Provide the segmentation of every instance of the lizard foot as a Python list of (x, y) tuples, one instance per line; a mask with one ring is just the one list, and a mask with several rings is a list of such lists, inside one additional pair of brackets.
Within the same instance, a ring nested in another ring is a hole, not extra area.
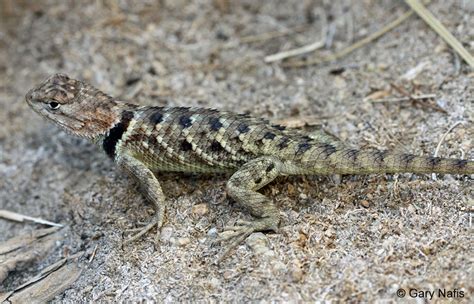
[(233, 250), (240, 244), (249, 236), (254, 232), (263, 231), (269, 231), (267, 230), (278, 231), (274, 224), (276, 220), (271, 217), (268, 217), (253, 221), (238, 220), (234, 226), (226, 226), (221, 234), (225, 234), (220, 237), (219, 241), (226, 241), (231, 240), (231, 243), (227, 247), (221, 256), (217, 259), (216, 263), (218, 264)]
[(128, 244), (137, 240), (147, 233), (156, 226), (157, 228), (157, 233), (155, 237), (155, 241), (157, 242), (160, 234), (160, 230), (163, 224), (163, 215), (161, 212), (157, 212), (149, 223), (142, 227), (127, 230), (127, 232), (139, 232), (124, 241), (123, 244)]

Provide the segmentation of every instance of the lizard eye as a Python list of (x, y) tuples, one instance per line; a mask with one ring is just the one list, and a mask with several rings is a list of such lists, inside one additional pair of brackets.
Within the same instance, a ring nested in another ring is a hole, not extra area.
[(48, 104), (50, 108), (50, 109), (55, 110), (59, 109), (60, 105), (59, 103), (52, 101), (54, 102), (51, 102)]

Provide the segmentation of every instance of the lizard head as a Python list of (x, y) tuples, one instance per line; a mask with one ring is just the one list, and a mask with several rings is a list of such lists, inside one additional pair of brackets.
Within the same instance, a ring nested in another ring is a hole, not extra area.
[(26, 101), (33, 110), (42, 116), (58, 125), (67, 131), (81, 137), (92, 139), (97, 139), (107, 133), (110, 128), (119, 120), (119, 106), (111, 97), (103, 93), (97, 89), (81, 81), (69, 78), (66, 74), (55, 74), (33, 89), (26, 94)]

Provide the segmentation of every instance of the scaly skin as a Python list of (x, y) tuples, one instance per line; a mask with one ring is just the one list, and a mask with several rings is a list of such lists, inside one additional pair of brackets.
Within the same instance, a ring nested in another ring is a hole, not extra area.
[(159, 107), (139, 106), (118, 101), (85, 83), (56, 73), (36, 88), (28, 92), (25, 99), (33, 110), (75, 135), (86, 138), (101, 146), (116, 163), (139, 181), (147, 199), (154, 204), (156, 211), (155, 219), (130, 240), (136, 239), (155, 226), (162, 227), (165, 209), (165, 197), (153, 172), (160, 171), (214, 173), (222, 172), (232, 174), (227, 183), (227, 192), (236, 201), (247, 209), (256, 218), (251, 222), (239, 222), (238, 226), (228, 228), (231, 232), (227, 238), (235, 238), (229, 250), (255, 231), (276, 230), (280, 220), (278, 210), (270, 199), (256, 191), (280, 176), (308, 174), (355, 174), (407, 172), (424, 173), (474, 174), (474, 161), (417, 156), (410, 154), (376, 150), (360, 150), (351, 148), (323, 132), (308, 133), (271, 124), (267, 121), (249, 116), (203, 108)]

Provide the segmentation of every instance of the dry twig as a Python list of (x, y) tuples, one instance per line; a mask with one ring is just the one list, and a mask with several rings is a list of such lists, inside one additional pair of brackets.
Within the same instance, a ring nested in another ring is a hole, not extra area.
[(312, 52), (323, 47), (325, 44), (325, 38), (323, 38), (323, 39), (302, 47), (286, 51), (281, 52), (267, 56), (263, 59), (267, 63), (269, 63), (282, 60), (286, 58), (287, 58), (304, 54), (310, 52)]
[(57, 227), (63, 227), (63, 225), (61, 224), (56, 223), (41, 219), (41, 218), (32, 217), (13, 212), (6, 210), (0, 210), (0, 218), (2, 218), (18, 222), (24, 222), (29, 221), (41, 224)]
[(439, 20), (434, 17), (431, 13), (420, 1), (416, 0), (405, 0), (406, 3), (439, 35), (444, 39), (446, 43), (447, 43), (468, 63), (471, 68), (474, 68), (474, 59), (466, 49), (462, 45), (442, 24)]
[(407, 98), (411, 101), (418, 104), (423, 107), (430, 108), (437, 111), (442, 113), (447, 114), (447, 111), (438, 105), (436, 104), (424, 102), (421, 101), (428, 100), (429, 100), (429, 98), (421, 99), (416, 99), (412, 98), (413, 94), (411, 94), (401, 87), (391, 82), (390, 86), (398, 92)]
[[(378, 31), (372, 34), (337, 52), (328, 56), (324, 56), (305, 61), (297, 61), (289, 62), (282, 65), (285, 67), (292, 67), (292, 68), (318, 64), (333, 61), (338, 59), (352, 52), (357, 49), (362, 47), (371, 42), (377, 39), (386, 33), (390, 31), (399, 25), (413, 14), (413, 11), (408, 11), (393, 21), (388, 24)], [(424, 3), (428, 3), (431, 1), (427, 1)]]
[(300, 67), (322, 63), (336, 60), (373, 41), (377, 39), (386, 33), (390, 31), (396, 27), (413, 14), (411, 10), (410, 12), (407, 12), (378, 31), (356, 42), (348, 47), (341, 50), (333, 54), (327, 56), (323, 56), (320, 58), (316, 58), (311, 60), (305, 61), (300, 61), (288, 62), (282, 66), (289, 67)]
[(307, 53), (312, 52), (323, 47), (326, 43), (327, 31), (327, 23), (325, 13), (321, 12), (323, 22), (321, 33), (321, 39), (310, 44), (297, 48), (291, 50), (285, 51), (270, 55), (265, 57), (264, 60), (267, 63), (278, 61), (291, 57), (301, 55)]
[(397, 98), (389, 98), (372, 99), (367, 100), (374, 103), (395, 102), (408, 101), (416, 100), (431, 99), (436, 97), (436, 95), (434, 94), (424, 94), (420, 95), (413, 95)]
[[(437, 157), (442, 144), (449, 133), (451, 133), (458, 125), (462, 125), (465, 123), (462, 121), (458, 121), (450, 127), (443, 135), (438, 143), (438, 144), (435, 150), (434, 157)], [(437, 179), (435, 173), (432, 174), (432, 179), (435, 180)]]

